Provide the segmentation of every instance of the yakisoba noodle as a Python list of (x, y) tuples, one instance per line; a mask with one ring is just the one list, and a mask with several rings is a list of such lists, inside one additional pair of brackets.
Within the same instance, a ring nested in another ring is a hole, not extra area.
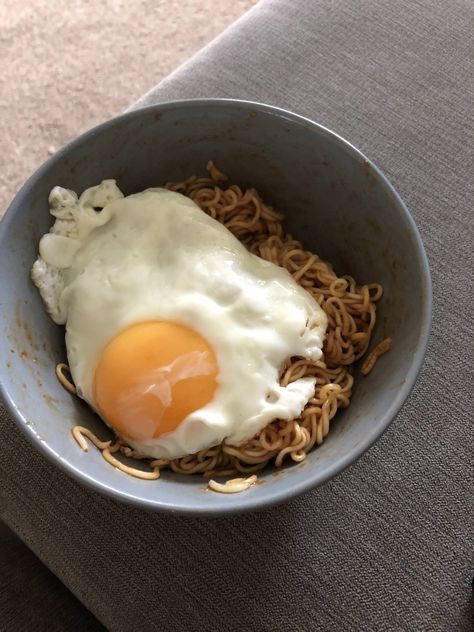
[[(206, 476), (230, 476), (236, 473), (251, 475), (272, 462), (279, 468), (286, 458), (300, 463), (313, 447), (322, 443), (329, 431), (331, 421), (339, 409), (349, 407), (353, 383), (350, 366), (366, 353), (376, 319), (376, 302), (382, 297), (383, 287), (376, 283), (359, 286), (353, 278), (346, 275), (338, 277), (330, 264), (303, 248), (300, 243), (284, 232), (281, 215), (263, 202), (254, 188), (243, 191), (238, 185), (220, 186), (227, 178), (210, 161), (207, 166), (209, 177), (193, 176), (182, 182), (169, 182), (166, 187), (189, 197), (205, 212), (228, 228), (251, 252), (288, 270), (296, 281), (311, 294), (327, 314), (328, 324), (322, 359), (314, 362), (299, 358), (288, 359), (281, 371), (281, 384), (285, 386), (300, 378), (310, 376), (316, 378), (315, 394), (309, 401), (298, 419), (288, 421), (274, 420), (255, 436), (240, 446), (220, 444), (194, 454), (171, 460), (161, 459), (146, 459), (122, 443), (101, 442), (91, 431), (77, 426), (72, 433), (83, 449), (87, 448), (84, 437), (88, 437), (101, 451), (106, 460), (123, 471), (141, 478), (157, 479), (160, 469), (167, 467), (180, 474), (202, 474)], [(210, 488), (225, 493), (241, 491), (251, 486), (256, 480), (251, 476), (230, 480), (227, 485), (209, 481)], [(368, 357), (362, 368), (364, 375), (371, 371), (378, 357), (390, 348), (391, 340), (387, 339), (380, 343)], [(147, 461), (152, 469), (148, 472), (126, 466), (112, 455), (119, 450), (128, 457)], [(65, 373), (67, 365), (60, 364), (56, 372), (61, 382), (71, 393), (76, 391)]]
[(224, 483), (220, 483), (211, 479), (209, 482), (209, 489), (216, 492), (225, 493), (238, 493), (246, 490), (250, 488), (257, 480), (257, 476), (254, 474), (249, 477), (245, 478), (237, 478), (229, 480)]
[(377, 345), (369, 354), (366, 358), (361, 368), (361, 372), (363, 375), (367, 375), (371, 372), (377, 361), (379, 357), (385, 353), (390, 350), (392, 342), (391, 338), (386, 338)]

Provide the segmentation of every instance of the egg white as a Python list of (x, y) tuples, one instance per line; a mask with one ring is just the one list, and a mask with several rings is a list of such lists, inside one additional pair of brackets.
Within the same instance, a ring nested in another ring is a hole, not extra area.
[(298, 416), (314, 392), (314, 378), (300, 379), (285, 387), (279, 385), (279, 369), (288, 357), (299, 356), (315, 361), (320, 358), (327, 324), (326, 315), (309, 293), (299, 286), (287, 271), (252, 254), (221, 224), (208, 216), (186, 196), (163, 189), (152, 189), (124, 198), (112, 179), (84, 192), (79, 200), (73, 192), (56, 187), (50, 195), (51, 213), (57, 218), (54, 227), (41, 239), (38, 257), (31, 274), (54, 321), (66, 325), (66, 344), (70, 369), (79, 394), (97, 411), (93, 393), (94, 375), (101, 353), (110, 340), (131, 324), (153, 320), (167, 320), (187, 325), (205, 338), (214, 350), (219, 365), (218, 388), (211, 402), (188, 416), (175, 431), (162, 436), (129, 443), (142, 454), (153, 457), (173, 458), (196, 452), (222, 442), (238, 445), (251, 437), (274, 419), (291, 419)]

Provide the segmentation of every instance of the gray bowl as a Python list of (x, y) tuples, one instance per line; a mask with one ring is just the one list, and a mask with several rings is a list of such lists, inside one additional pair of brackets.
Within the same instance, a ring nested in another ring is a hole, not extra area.
[[(81, 483), (123, 501), (161, 511), (208, 515), (252, 510), (287, 500), (328, 480), (349, 466), (379, 438), (409, 395), (423, 361), (430, 326), (431, 290), (428, 263), (418, 231), (402, 200), (381, 172), (360, 152), (333, 132), (295, 114), (261, 104), (229, 100), (195, 100), (168, 103), (128, 113), (94, 128), (59, 151), (32, 176), (17, 195), (0, 225), (0, 391), (16, 422), (34, 444), (49, 459)], [(337, 415), (327, 440), (301, 464), (289, 465), (277, 473), (270, 468), (261, 477), (264, 482), (241, 494), (225, 495), (207, 492), (205, 479), (164, 472), (160, 481), (143, 481), (127, 476), (106, 463), (94, 448), (83, 454), (71, 436), (71, 426), (81, 423), (106, 436), (108, 431), (86, 406), (63, 390), (53, 372), (56, 363), (65, 359), (63, 330), (49, 319), (29, 275), (40, 237), (51, 225), (47, 202), (50, 189), (57, 184), (80, 192), (106, 178), (115, 178), (126, 194), (202, 172), (210, 157), (238, 184), (255, 186), (265, 199), (287, 215), (287, 228), (310, 249), (332, 262), (339, 273), (349, 273), (362, 282), (379, 281), (385, 286), (385, 296), (379, 305), (375, 341), (391, 335), (394, 346), (368, 377), (356, 381), (351, 407)]]

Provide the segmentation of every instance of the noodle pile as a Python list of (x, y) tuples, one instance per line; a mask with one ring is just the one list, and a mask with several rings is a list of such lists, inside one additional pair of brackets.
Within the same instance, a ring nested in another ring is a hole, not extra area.
[[(124, 471), (143, 478), (158, 478), (160, 469), (167, 467), (178, 473), (211, 476), (227, 476), (237, 473), (249, 475), (262, 469), (271, 461), (279, 468), (287, 457), (295, 462), (302, 462), (313, 447), (321, 444), (329, 431), (331, 422), (338, 410), (349, 406), (353, 383), (351, 365), (367, 352), (376, 319), (376, 302), (382, 297), (383, 287), (376, 283), (359, 286), (353, 278), (346, 275), (338, 277), (329, 263), (323, 261), (315, 254), (305, 250), (300, 243), (284, 232), (282, 222), (283, 216), (262, 201), (254, 188), (243, 191), (238, 185), (222, 186), (227, 178), (210, 161), (207, 166), (209, 177), (193, 176), (182, 182), (169, 182), (165, 188), (188, 196), (205, 212), (221, 223), (241, 241), (252, 253), (287, 269), (296, 281), (312, 295), (328, 316), (328, 324), (322, 359), (316, 362), (296, 357), (287, 360), (281, 371), (281, 384), (285, 386), (299, 378), (311, 376), (316, 378), (315, 393), (298, 418), (290, 421), (274, 420), (251, 439), (239, 446), (221, 444), (184, 457), (171, 460), (161, 459), (156, 460), (146, 459), (152, 468), (152, 472), (144, 472), (124, 465), (112, 455), (119, 450), (126, 456), (141, 459), (145, 458), (118, 441), (113, 447), (108, 441), (106, 446), (89, 431), (81, 427), (75, 428), (85, 445), (84, 433), (103, 453), (104, 458)], [(391, 340), (386, 338), (370, 355), (364, 365), (366, 375), (372, 368), (378, 357), (390, 348)], [(239, 491), (248, 487), (241, 482), (252, 479), (235, 479), (237, 488), (217, 491)]]

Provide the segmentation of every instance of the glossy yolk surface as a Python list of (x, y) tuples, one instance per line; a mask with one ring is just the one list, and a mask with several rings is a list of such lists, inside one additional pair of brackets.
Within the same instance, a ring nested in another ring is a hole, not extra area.
[(124, 436), (135, 441), (148, 440), (175, 430), (187, 415), (209, 403), (212, 399), (217, 386), (218, 366), (214, 352), (205, 339), (191, 329), (172, 322), (154, 321), (134, 325), (120, 332), (105, 348), (97, 366), (94, 381), (94, 397), (99, 411), (108, 424)]

